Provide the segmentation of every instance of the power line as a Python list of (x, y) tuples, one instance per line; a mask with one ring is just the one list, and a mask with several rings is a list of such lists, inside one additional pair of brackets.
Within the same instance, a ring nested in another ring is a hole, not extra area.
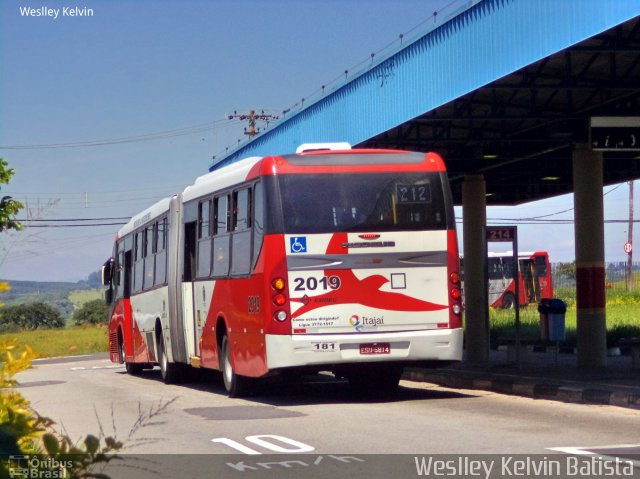
[(23, 228), (58, 228), (81, 227), (90, 227), (113, 226), (118, 226), (125, 225), (127, 222), (117, 222), (113, 223), (106, 223), (84, 224), (53, 224), (31, 225), (23, 225)]
[(108, 145), (129, 143), (147, 141), (151, 141), (181, 136), (184, 136), (208, 131), (215, 128), (219, 124), (227, 124), (229, 120), (225, 119), (204, 124), (183, 128), (133, 136), (116, 138), (60, 143), (21, 145), (0, 145), (0, 149), (23, 150), (70, 148), (104, 146)]
[(103, 217), (101, 218), (75, 218), (53, 219), (17, 219), (17, 221), (22, 222), (65, 222), (94, 221), (120, 220), (129, 220), (131, 217)]

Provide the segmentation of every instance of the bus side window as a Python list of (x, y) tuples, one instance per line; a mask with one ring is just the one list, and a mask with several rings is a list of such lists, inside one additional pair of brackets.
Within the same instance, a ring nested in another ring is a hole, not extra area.
[(264, 205), (262, 183), (256, 183), (253, 193), (253, 218), (252, 222), (253, 230), (252, 265), (252, 269), (254, 269), (261, 251), (264, 235)]
[(155, 266), (154, 285), (158, 285), (166, 283), (166, 234), (167, 218), (164, 218), (156, 223), (155, 230)]
[(231, 275), (245, 275), (250, 272), (251, 260), (251, 232), (249, 228), (250, 202), (250, 194), (251, 190), (247, 187), (233, 192), (233, 221), (232, 248)]
[(212, 242), (210, 237), (211, 209), (211, 200), (207, 199), (199, 203), (198, 214), (198, 233), (197, 256), (197, 272), (196, 277), (201, 278), (209, 277), (211, 272), (211, 254)]
[(240, 231), (248, 229), (250, 226), (249, 213), (250, 215), (250, 194), (251, 190), (247, 188), (240, 190), (233, 193), (233, 231)]
[(229, 226), (229, 211), (228, 206), (229, 200), (229, 196), (225, 195), (214, 199), (214, 207), (213, 230), (213, 235), (218, 235), (223, 234), (230, 231)]
[(144, 262), (144, 269), (145, 275), (143, 288), (148, 289), (152, 288), (154, 284), (154, 254), (156, 246), (155, 243), (155, 228), (153, 224), (147, 227), (144, 232), (145, 245), (144, 246), (145, 257)]
[(229, 247), (230, 237), (228, 233), (230, 228), (230, 213), (229, 202), (230, 198), (229, 195), (224, 195), (214, 199), (214, 217), (213, 221), (214, 225), (213, 250), (213, 277), (223, 277), (228, 275), (229, 271)]
[(124, 277), (125, 272), (124, 265), (124, 241), (122, 238), (117, 244), (116, 267), (116, 272), (114, 276), (115, 288), (116, 299), (123, 299)]
[(122, 297), (126, 299), (130, 297), (132, 284), (133, 262), (134, 239), (134, 235), (130, 234), (123, 239), (124, 260), (123, 267), (122, 288)]
[(535, 262), (535, 272), (537, 276), (547, 276), (548, 273), (547, 266), (546, 258), (543, 256), (535, 256), (534, 260)]
[(134, 271), (133, 292), (141, 291), (143, 287), (144, 271), (144, 236), (145, 230), (135, 233), (134, 246)]

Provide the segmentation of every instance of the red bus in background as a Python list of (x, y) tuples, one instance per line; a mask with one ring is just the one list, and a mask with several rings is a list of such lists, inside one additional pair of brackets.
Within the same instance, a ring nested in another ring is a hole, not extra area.
[(326, 370), (347, 378), (353, 387), (374, 390), (397, 388), (404, 365), (441, 365), (462, 359), (462, 337), (460, 279), (455, 219), (445, 166), (438, 154), (383, 150), (351, 150), (348, 144), (309, 145), (290, 155), (248, 158), (204, 175), (178, 195), (162, 200), (132, 218), (118, 233), (112, 257), (104, 265), (103, 276), (112, 313), (108, 330), (111, 361), (125, 364), (130, 375), (159, 364), (164, 382), (179, 382), (189, 366), (220, 370), (229, 396), (246, 395), (254, 379), (279, 371)]
[[(524, 252), (518, 254), (519, 269), (518, 273), (519, 285), (519, 305), (523, 306), (534, 303), (539, 303), (542, 298), (553, 298), (553, 284), (548, 253), (543, 251), (537, 252)], [(515, 307), (516, 290), (513, 278), (513, 253), (509, 251), (504, 253), (488, 253), (489, 303), (490, 307), (511, 309)]]

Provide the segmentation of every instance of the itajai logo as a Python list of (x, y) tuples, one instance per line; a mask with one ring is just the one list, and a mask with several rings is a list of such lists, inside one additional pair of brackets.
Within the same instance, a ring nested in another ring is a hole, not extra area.
[(359, 316), (355, 315), (353, 315), (349, 320), (350, 325), (354, 327), (355, 328), (357, 332), (361, 332), (362, 328), (363, 330), (363, 325), (361, 324)]
[(354, 327), (357, 332), (361, 332), (366, 327), (374, 327), (380, 325), (384, 325), (384, 317), (369, 317), (363, 316), (353, 315), (349, 320), (350, 325)]

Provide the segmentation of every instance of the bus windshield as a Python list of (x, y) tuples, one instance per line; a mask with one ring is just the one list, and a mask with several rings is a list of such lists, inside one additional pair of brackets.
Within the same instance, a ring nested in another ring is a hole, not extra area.
[(350, 173), (346, 174), (304, 174), (282, 175), (278, 178), (282, 208), (284, 232), (290, 234), (305, 234), (362, 231), (444, 230), (449, 228), (452, 216), (449, 192), (443, 192), (442, 177), (439, 173)]

